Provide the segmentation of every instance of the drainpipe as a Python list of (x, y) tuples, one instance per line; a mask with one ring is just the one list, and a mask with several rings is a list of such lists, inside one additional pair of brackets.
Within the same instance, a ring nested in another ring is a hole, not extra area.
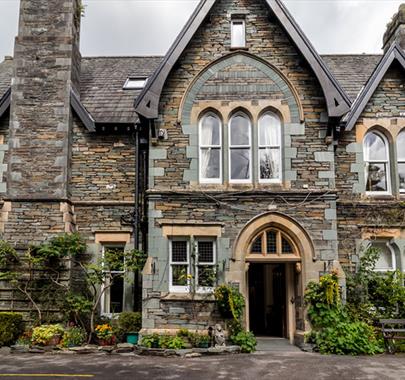
[(140, 171), (140, 167), (139, 134), (140, 125), (135, 123), (135, 172), (135, 197), (133, 227), (134, 249), (138, 250), (139, 248), (139, 193)]

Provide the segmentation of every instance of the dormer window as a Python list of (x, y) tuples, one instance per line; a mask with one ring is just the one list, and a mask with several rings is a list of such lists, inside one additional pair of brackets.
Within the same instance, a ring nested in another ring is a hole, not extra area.
[(232, 19), (231, 22), (231, 47), (234, 48), (242, 48), (246, 47), (246, 35), (245, 20), (243, 19)]
[(146, 77), (129, 77), (126, 81), (123, 87), (123, 89), (143, 89), (145, 86), (148, 80), (148, 78)]

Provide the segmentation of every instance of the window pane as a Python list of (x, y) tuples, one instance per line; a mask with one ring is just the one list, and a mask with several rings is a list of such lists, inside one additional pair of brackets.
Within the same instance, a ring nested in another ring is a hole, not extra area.
[(386, 165), (386, 164), (367, 163), (366, 168), (366, 191), (387, 191)]
[(213, 242), (211, 241), (203, 242), (205, 241), (199, 241), (198, 244), (198, 253), (199, 263), (213, 263), (214, 259), (214, 251)]
[(181, 263), (187, 262), (187, 242), (185, 241), (172, 241), (172, 262)]
[(259, 121), (259, 145), (264, 146), (281, 146), (280, 126), (280, 122), (279, 118), (275, 114), (267, 113), (261, 117)]
[(375, 133), (369, 133), (366, 137), (364, 142), (365, 154), (365, 161), (378, 161), (382, 160), (383, 161), (388, 159), (387, 154), (386, 147), (384, 141), (381, 136)]
[(277, 253), (277, 233), (274, 231), (268, 231), (267, 234), (267, 253), (272, 254)]
[(172, 285), (175, 286), (186, 286), (187, 284), (188, 266), (186, 265), (172, 265)]
[(198, 286), (203, 287), (211, 287), (215, 286), (216, 280), (215, 266), (199, 266), (198, 269)]
[(405, 161), (405, 130), (398, 135), (397, 142), (397, 153), (399, 161)]
[(240, 20), (241, 21), (232, 21), (231, 28), (231, 46), (234, 47), (244, 47), (245, 45), (245, 26), (244, 21)]
[(210, 145), (220, 145), (220, 120), (215, 116), (210, 114), (205, 116), (202, 120), (201, 125), (201, 145), (205, 146)]
[(288, 241), (288, 240), (283, 237), (282, 238), (282, 253), (289, 254), (293, 253), (293, 249), (291, 245)]
[(388, 270), (393, 269), (392, 254), (390, 250), (387, 246), (386, 243), (374, 243), (373, 246), (379, 250), (380, 255), (375, 268), (377, 270)]
[(201, 168), (201, 177), (204, 179), (216, 179), (220, 178), (220, 148), (201, 148), (201, 163), (200, 161)]
[(399, 181), (399, 187), (401, 192), (405, 191), (405, 163), (400, 163), (399, 165), (398, 163)]
[(123, 302), (124, 282), (124, 278), (115, 276), (112, 285), (109, 290), (110, 292), (110, 308), (109, 312), (112, 313), (119, 313), (123, 311)]
[(252, 253), (262, 253), (262, 238), (261, 236), (257, 238), (252, 245), (252, 250), (251, 248)]
[(250, 178), (250, 149), (232, 149), (230, 156), (231, 164), (230, 162), (231, 170), (231, 180), (245, 180)]
[(280, 178), (280, 153), (278, 148), (273, 148), (269, 149), (259, 149), (260, 161), (260, 179), (276, 179)]
[(240, 115), (236, 115), (231, 119), (230, 126), (231, 142), (231, 146), (250, 146), (250, 120), (246, 116)]

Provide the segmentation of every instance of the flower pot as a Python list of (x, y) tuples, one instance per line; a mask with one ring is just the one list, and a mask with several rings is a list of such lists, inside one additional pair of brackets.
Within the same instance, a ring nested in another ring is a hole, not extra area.
[(126, 342), (129, 343), (134, 344), (132, 345), (137, 345), (138, 341), (139, 334), (136, 332), (131, 332), (126, 334)]
[(99, 346), (110, 346), (114, 345), (115, 341), (114, 337), (109, 338), (104, 339), (102, 338), (98, 338), (98, 342)]
[(54, 335), (47, 343), (47, 345), (52, 346), (56, 346), (60, 344), (61, 340), (61, 335)]
[(209, 342), (202, 342), (198, 344), (199, 348), (203, 348), (205, 349), (209, 348)]
[(159, 348), (159, 342), (154, 341), (153, 343), (152, 341), (151, 348)]

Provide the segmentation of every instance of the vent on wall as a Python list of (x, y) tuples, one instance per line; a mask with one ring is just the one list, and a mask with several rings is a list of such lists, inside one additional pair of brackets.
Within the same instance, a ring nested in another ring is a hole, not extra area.
[(123, 89), (143, 89), (145, 86), (148, 80), (148, 78), (146, 77), (128, 77), (123, 87)]

